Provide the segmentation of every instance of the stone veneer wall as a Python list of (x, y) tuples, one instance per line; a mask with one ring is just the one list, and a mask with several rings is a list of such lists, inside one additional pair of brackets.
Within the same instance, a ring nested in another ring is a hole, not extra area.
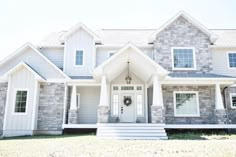
[(3, 131), (3, 127), (4, 117), (5, 109), (6, 101), (7, 93), (8, 83), (6, 82), (1, 82), (0, 85), (0, 136), (2, 135)]
[(236, 124), (236, 109), (232, 109), (231, 106), (231, 102), (230, 93), (236, 93), (236, 87), (232, 87), (228, 88), (225, 92), (225, 99), (226, 107), (227, 111), (226, 109), (226, 113), (228, 116), (228, 123), (231, 124)]
[(39, 100), (38, 111), (37, 130), (39, 132), (62, 131), (63, 116), (64, 104), (64, 99), (65, 85), (62, 83), (41, 83), (40, 88)]
[[(215, 110), (215, 87), (213, 86), (168, 86), (164, 86), (162, 87), (163, 91), (163, 97), (165, 112), (165, 120), (166, 124), (214, 124), (216, 123)], [(174, 106), (173, 95), (173, 91), (198, 91), (199, 98), (200, 116), (201, 117), (175, 117), (174, 114)]]
[(154, 60), (163, 67), (167, 70), (172, 71), (172, 62), (171, 47), (195, 47), (196, 60), (197, 70), (199, 72), (208, 72), (212, 71), (212, 54), (207, 47), (211, 44), (210, 43), (209, 37), (196, 27), (190, 23), (185, 19), (181, 16), (179, 18), (157, 35), (156, 39), (154, 42)]

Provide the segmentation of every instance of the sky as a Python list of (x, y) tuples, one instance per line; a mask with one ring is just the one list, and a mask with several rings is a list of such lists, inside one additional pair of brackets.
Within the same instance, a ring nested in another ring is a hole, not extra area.
[(236, 29), (236, 0), (36, 0), (0, 0), (0, 60), (4, 59), (8, 55), (27, 42), (30, 42), (36, 45), (44, 38), (52, 32), (60, 31), (69, 29), (78, 23), (81, 22), (93, 30), (104, 28), (158, 28), (169, 19), (181, 10), (185, 11), (201, 23), (208, 28), (213, 28)]

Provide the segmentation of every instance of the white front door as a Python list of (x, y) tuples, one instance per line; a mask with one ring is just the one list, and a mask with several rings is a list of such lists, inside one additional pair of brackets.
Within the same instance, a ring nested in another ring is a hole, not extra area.
[[(127, 94), (122, 94), (121, 97), (121, 122), (135, 122), (135, 107), (134, 94), (132, 93), (125, 93)], [(126, 103), (125, 101), (126, 99)]]

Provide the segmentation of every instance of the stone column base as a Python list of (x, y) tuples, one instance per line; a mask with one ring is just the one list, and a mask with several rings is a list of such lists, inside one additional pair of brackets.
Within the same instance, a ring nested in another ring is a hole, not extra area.
[(109, 123), (109, 121), (110, 107), (108, 106), (98, 106), (98, 120), (97, 118), (98, 123)]
[(68, 123), (71, 124), (77, 124), (78, 122), (78, 110), (69, 110), (68, 115)]
[(226, 110), (224, 109), (220, 109), (222, 110), (215, 110), (216, 123), (219, 124), (225, 124), (227, 120), (226, 114)]
[(165, 123), (165, 113), (164, 109), (160, 106), (151, 106), (151, 117), (152, 123)]

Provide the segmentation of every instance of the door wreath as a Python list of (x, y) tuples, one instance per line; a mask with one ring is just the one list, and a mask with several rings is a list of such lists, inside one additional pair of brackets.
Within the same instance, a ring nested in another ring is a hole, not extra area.
[(132, 100), (131, 97), (128, 97), (124, 98), (124, 103), (127, 107), (128, 106), (132, 104)]

